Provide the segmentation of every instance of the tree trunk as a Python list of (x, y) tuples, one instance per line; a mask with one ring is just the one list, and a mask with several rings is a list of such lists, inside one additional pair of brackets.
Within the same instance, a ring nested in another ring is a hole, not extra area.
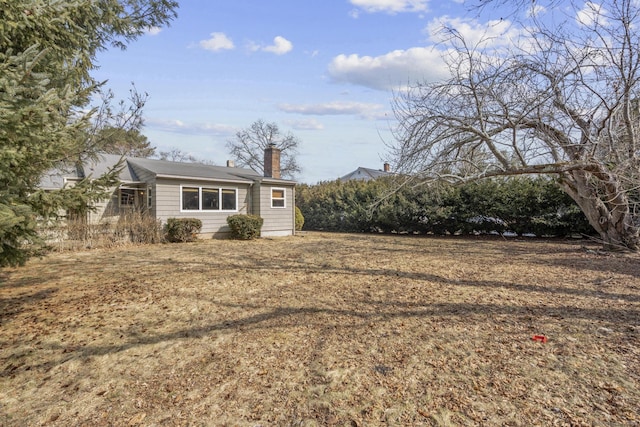
[(594, 167), (593, 173), (580, 170), (568, 171), (561, 176), (560, 183), (562, 187), (579, 206), (592, 226), (598, 233), (606, 250), (627, 250), (636, 251), (640, 250), (640, 228), (634, 222), (630, 210), (630, 201), (614, 176), (600, 167)]

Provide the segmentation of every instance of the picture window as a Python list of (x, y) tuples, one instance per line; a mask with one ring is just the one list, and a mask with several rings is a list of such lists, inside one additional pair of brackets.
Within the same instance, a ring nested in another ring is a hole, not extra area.
[(237, 189), (204, 187), (197, 187), (183, 186), (181, 189), (181, 201), (182, 211), (237, 211)]

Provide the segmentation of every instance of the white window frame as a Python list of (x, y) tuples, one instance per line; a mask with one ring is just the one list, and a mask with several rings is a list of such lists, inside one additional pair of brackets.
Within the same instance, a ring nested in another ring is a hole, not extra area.
[[(238, 212), (238, 189), (236, 188), (224, 187), (220, 187), (219, 189), (218, 187), (219, 193), (219, 204), (220, 208), (219, 211), (224, 212)], [(223, 209), (223, 194), (224, 190), (230, 190), (234, 191), (235, 198), (234, 203), (235, 208), (231, 210), (227, 209)]]
[[(270, 196), (271, 202), (271, 208), (274, 209), (284, 209), (287, 207), (286, 198), (286, 188), (272, 187), (270, 190), (271, 198)], [(282, 191), (283, 193), (283, 197), (281, 198), (274, 198), (273, 196), (273, 192), (275, 191)], [(274, 201), (276, 200), (281, 201), (283, 202), (283, 206), (274, 206)]]
[(153, 197), (152, 193), (153, 189), (151, 186), (148, 186), (146, 190), (147, 192), (146, 198), (147, 202), (147, 207), (148, 209), (152, 209), (153, 205)]
[[(118, 203), (120, 208), (128, 208), (133, 207), (135, 206), (135, 202), (137, 195), (137, 191), (135, 188), (125, 187), (124, 188), (120, 187), (118, 193)], [(129, 192), (133, 192), (133, 196), (131, 199), (131, 203), (126, 204), (122, 203), (123, 190)]]
[[(181, 185), (180, 188), (180, 202), (179, 208), (180, 206), (180, 212), (197, 212), (201, 211), (201, 194), (200, 187), (196, 186), (186, 185)], [(185, 209), (183, 208), (184, 204), (183, 198), (184, 192), (184, 188), (194, 188), (198, 190), (198, 208), (196, 209)]]
[[(181, 213), (210, 213), (219, 212), (223, 213), (234, 212), (238, 212), (238, 202), (239, 192), (238, 188), (232, 187), (201, 186), (196, 185), (180, 185), (180, 196), (179, 205)], [(198, 188), (198, 209), (183, 209), (183, 188)], [(202, 194), (202, 189), (217, 190), (218, 194), (218, 203), (219, 209), (202, 209), (202, 203), (203, 199)], [(230, 190), (235, 192), (235, 209), (222, 209), (223, 203), (222, 196), (223, 190)]]

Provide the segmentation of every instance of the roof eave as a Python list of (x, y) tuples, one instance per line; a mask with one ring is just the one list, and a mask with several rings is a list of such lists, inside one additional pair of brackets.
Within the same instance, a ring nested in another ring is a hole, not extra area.
[(227, 183), (244, 184), (250, 184), (254, 181), (247, 179), (230, 179), (210, 177), (181, 176), (180, 175), (156, 174), (156, 178), (169, 179), (189, 180), (196, 181), (221, 182)]
[(260, 177), (255, 180), (262, 183), (276, 184), (287, 185), (296, 185), (297, 183), (296, 181), (280, 179), (268, 177)]

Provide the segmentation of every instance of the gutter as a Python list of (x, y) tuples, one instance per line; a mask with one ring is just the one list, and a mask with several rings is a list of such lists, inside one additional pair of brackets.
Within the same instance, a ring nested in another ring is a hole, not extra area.
[(169, 179), (199, 181), (216, 182), (220, 182), (240, 184), (253, 184), (253, 181), (246, 179), (247, 180), (236, 179), (238, 180), (220, 178), (204, 177), (184, 176), (172, 175), (156, 174), (156, 179), (160, 178), (165, 179)]

